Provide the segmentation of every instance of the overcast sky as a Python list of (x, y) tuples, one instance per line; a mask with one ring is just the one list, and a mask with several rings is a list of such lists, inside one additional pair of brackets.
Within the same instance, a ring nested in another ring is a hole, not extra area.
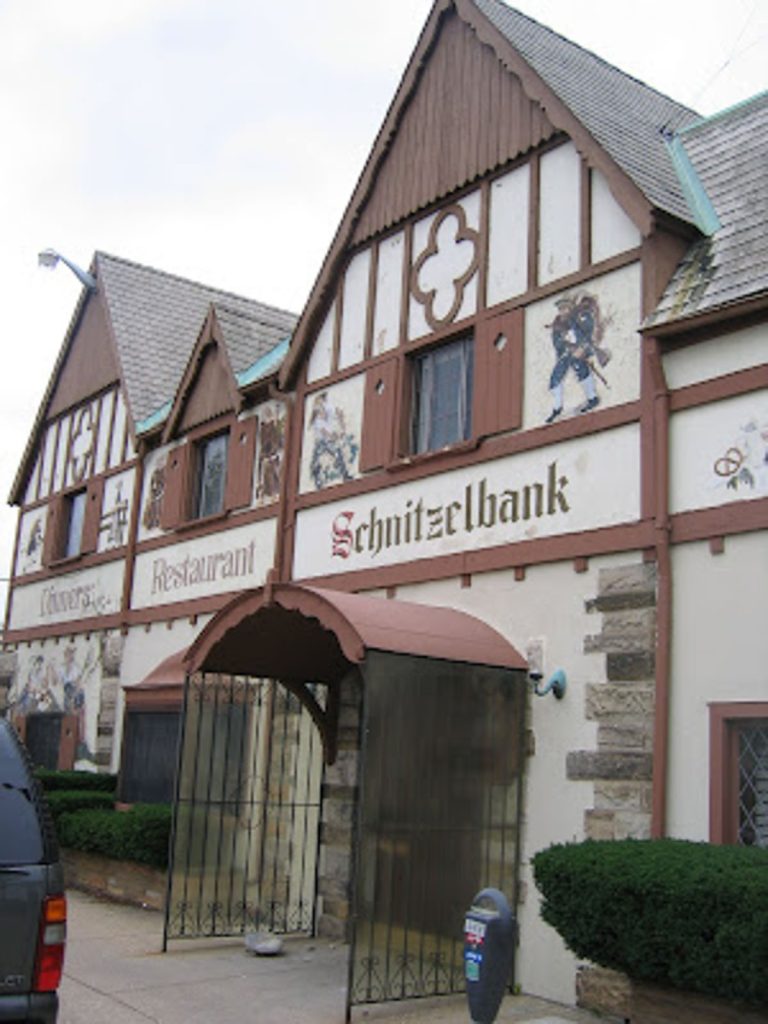
[[(81, 290), (64, 266), (51, 273), (37, 267), (37, 253), (50, 245), (86, 269), (96, 249), (300, 312), (431, 5), (430, 0), (133, 0), (0, 0), (0, 277), (6, 354), (0, 374), (0, 498), (7, 498), (51, 370)], [(708, 115), (768, 88), (768, 2), (764, 0), (651, 0), (624, 4), (610, 0), (519, 0), (519, 9), (656, 88)], [(8, 577), (17, 512), (0, 503), (0, 576)]]

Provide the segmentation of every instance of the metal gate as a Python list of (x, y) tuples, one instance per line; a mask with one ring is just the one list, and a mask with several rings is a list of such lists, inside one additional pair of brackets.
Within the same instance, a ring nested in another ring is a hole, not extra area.
[[(200, 672), (186, 681), (180, 742), (164, 940), (183, 937), (232, 936), (263, 928), (277, 933), (312, 932), (314, 924), (322, 758), (320, 735), (306, 708), (293, 693), (275, 681)], [(323, 687), (314, 696), (323, 704)]]

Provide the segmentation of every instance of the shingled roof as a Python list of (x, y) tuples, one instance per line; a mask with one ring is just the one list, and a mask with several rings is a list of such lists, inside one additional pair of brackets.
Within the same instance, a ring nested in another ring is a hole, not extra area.
[(675, 130), (699, 118), (694, 111), (666, 96), (499, 0), (471, 0), (474, 4), (501, 32), (542, 79), (561, 99), (592, 136), (634, 182), (655, 207), (690, 223), (693, 219), (664, 140), (664, 131)]
[(240, 374), (262, 359), (292, 332), (296, 319), (293, 314), (244, 297), (97, 251), (91, 268), (103, 293), (122, 370), (126, 395), (136, 428), (172, 401), (208, 310), (214, 305), (234, 373)]
[(655, 311), (647, 320), (646, 328), (654, 328), (721, 310), (737, 303), (768, 299), (768, 91), (738, 106), (689, 126), (677, 135), (693, 171), (693, 187), (701, 188), (714, 209), (716, 220), (712, 234), (693, 245), (676, 271)]

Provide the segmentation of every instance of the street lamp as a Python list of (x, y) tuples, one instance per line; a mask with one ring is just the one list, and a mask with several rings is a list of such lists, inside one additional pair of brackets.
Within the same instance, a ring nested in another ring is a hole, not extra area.
[(60, 261), (64, 263), (84, 286), (90, 290), (95, 290), (97, 286), (96, 280), (93, 276), (53, 249), (49, 248), (42, 251), (38, 254), (38, 265), (53, 270)]

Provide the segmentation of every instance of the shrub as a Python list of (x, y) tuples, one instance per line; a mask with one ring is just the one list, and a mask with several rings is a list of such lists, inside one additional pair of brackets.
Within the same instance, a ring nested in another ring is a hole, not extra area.
[(58, 790), (83, 790), (115, 793), (117, 784), (117, 776), (113, 774), (82, 771), (54, 771), (46, 769), (36, 769), (34, 773), (44, 790), (48, 793)]
[(626, 840), (560, 845), (539, 852), (533, 859), (534, 879), (543, 896), (541, 913), (577, 955), (625, 973), (635, 979), (690, 990), (735, 1001), (768, 1004), (768, 849), (719, 846), (675, 840), (639, 841)]
[(113, 794), (96, 790), (65, 790), (55, 789), (45, 794), (47, 805), (56, 824), (61, 814), (86, 809), (113, 809), (114, 801)]
[(58, 839), (62, 846), (103, 855), (118, 860), (128, 860), (165, 868), (168, 862), (168, 846), (171, 822), (171, 808), (167, 805), (137, 804), (125, 812), (96, 809), (62, 813), (57, 822)]

